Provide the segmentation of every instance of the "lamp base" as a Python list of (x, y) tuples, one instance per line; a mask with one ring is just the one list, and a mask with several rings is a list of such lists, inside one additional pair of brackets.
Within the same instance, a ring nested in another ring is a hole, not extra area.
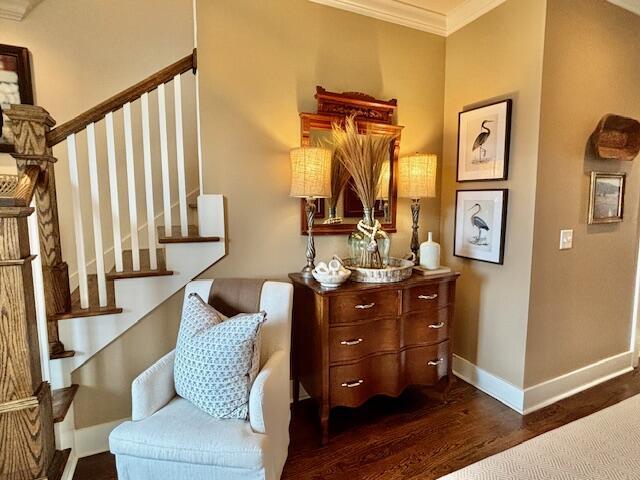
[(312, 270), (315, 268), (308, 265), (304, 267), (303, 268), (300, 273), (301, 273), (303, 277), (308, 278), (313, 278)]

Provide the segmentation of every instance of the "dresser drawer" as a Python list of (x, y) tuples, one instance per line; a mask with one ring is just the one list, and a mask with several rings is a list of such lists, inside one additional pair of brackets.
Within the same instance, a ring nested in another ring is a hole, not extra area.
[(425, 344), (432, 344), (439, 343), (449, 338), (449, 330), (451, 323), (451, 318), (453, 310), (447, 307), (444, 307), (434, 312), (416, 312), (404, 314), (402, 318), (402, 329), (403, 333), (402, 346), (407, 346)]
[(406, 289), (403, 293), (403, 313), (418, 311), (428, 311), (433, 312), (449, 304), (450, 302), (450, 282), (436, 283), (413, 287)]
[(330, 385), (329, 399), (331, 407), (338, 406), (357, 407), (373, 396), (379, 394), (385, 394), (391, 396), (397, 396), (401, 391), (401, 383), (399, 378), (400, 370), (400, 353), (391, 353), (366, 358), (358, 362), (348, 365), (330, 367), (329, 381)]
[(381, 290), (383, 291), (365, 292), (356, 294), (340, 295), (331, 298), (330, 303), (330, 323), (344, 323), (377, 317), (398, 315), (398, 290)]
[(398, 349), (399, 343), (399, 319), (395, 317), (387, 317), (370, 321), (363, 321), (353, 325), (335, 325), (330, 328), (329, 335), (329, 358), (331, 363), (355, 360), (371, 354)]
[(424, 347), (419, 347), (405, 350), (405, 381), (407, 385), (415, 384), (426, 385), (433, 385), (448, 374), (449, 360), (449, 341), (445, 341), (435, 345)]

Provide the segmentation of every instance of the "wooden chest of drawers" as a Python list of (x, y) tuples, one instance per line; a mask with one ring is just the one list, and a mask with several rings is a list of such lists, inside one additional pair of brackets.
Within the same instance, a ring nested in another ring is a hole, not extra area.
[(336, 289), (325, 289), (312, 279), (305, 279), (299, 274), (289, 274), (294, 286), (294, 309), (292, 355), (292, 373), (294, 381), (293, 401), (298, 401), (300, 384), (319, 405), (323, 444), (328, 441), (328, 423), (330, 409), (337, 406), (357, 407), (376, 394), (397, 396), (409, 385), (431, 386), (446, 395), (452, 378), (451, 367), (452, 354), (451, 345), (455, 284), (458, 274), (451, 274), (432, 278), (416, 275), (403, 282), (391, 284), (365, 284), (350, 282)]

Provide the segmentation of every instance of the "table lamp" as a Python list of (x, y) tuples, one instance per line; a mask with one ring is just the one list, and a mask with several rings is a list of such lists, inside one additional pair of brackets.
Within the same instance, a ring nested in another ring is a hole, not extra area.
[(292, 149), (290, 153), (291, 167), (291, 185), (290, 196), (306, 199), (305, 211), (307, 222), (307, 233), (308, 233), (306, 254), (307, 262), (301, 273), (306, 277), (312, 277), (312, 271), (315, 267), (314, 263), (315, 257), (315, 249), (313, 235), (313, 224), (316, 211), (315, 198), (327, 198), (331, 196), (331, 168), (332, 150), (324, 148), (304, 146), (299, 148)]
[(424, 154), (416, 153), (416, 154), (400, 157), (398, 165), (398, 196), (401, 198), (408, 198), (412, 200), (411, 207), (413, 223), (412, 230), (411, 251), (415, 254), (417, 264), (420, 246), (418, 236), (418, 224), (420, 205), (420, 198), (432, 198), (436, 196), (436, 184), (437, 156), (432, 154)]

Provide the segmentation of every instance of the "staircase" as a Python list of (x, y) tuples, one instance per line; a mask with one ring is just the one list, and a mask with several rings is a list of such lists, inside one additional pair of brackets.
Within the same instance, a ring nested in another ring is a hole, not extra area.
[[(14, 105), (6, 112), (12, 122), (19, 175), (16, 184), (30, 175), (36, 214), (29, 218), (30, 252), (36, 255), (33, 264), (33, 283), (43, 377), (52, 387), (52, 417), (56, 425), (56, 447), (67, 453), (75, 447), (72, 401), (78, 387), (71, 384), (71, 373), (225, 255), (224, 207), (222, 195), (203, 194), (202, 190), (196, 58), (196, 50), (191, 54), (56, 128), (50, 114), (38, 106)], [(67, 206), (73, 214), (76, 272), (70, 277), (61, 247), (55, 177), (53, 147), (64, 142), (66, 146), (72, 205)], [(186, 169), (185, 162), (186, 143), (183, 128), (183, 100), (182, 77), (192, 71), (195, 76), (197, 144), (192, 149), (198, 152), (199, 190), (187, 195), (187, 184), (194, 169)], [(173, 86), (172, 116), (167, 107), (167, 86)], [(103, 230), (112, 230), (111, 248), (105, 249)], [(99, 190), (108, 184), (110, 205), (100, 204), (105, 195)], [(144, 205), (145, 222), (139, 223), (140, 199)], [(82, 178), (82, 161), (88, 164), (88, 180)], [(108, 165), (106, 179), (99, 169), (99, 161)], [(135, 182), (138, 171), (143, 170), (143, 182)], [(122, 224), (129, 226), (128, 236), (122, 234)], [(87, 251), (96, 255), (94, 260), (87, 262)], [(81, 199), (88, 194), (92, 201), (83, 204)], [(68, 464), (64, 476), (69, 476), (72, 469)], [(196, 204), (189, 203), (190, 197), (197, 197)], [(90, 216), (91, 228), (83, 223)], [(126, 205), (119, 204), (126, 193)], [(152, 123), (152, 111), (157, 114)], [(124, 183), (126, 192), (119, 190)]]

